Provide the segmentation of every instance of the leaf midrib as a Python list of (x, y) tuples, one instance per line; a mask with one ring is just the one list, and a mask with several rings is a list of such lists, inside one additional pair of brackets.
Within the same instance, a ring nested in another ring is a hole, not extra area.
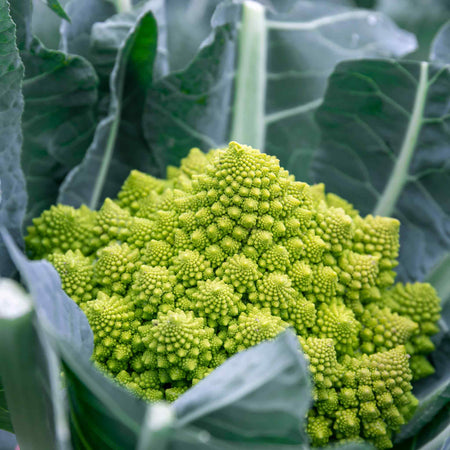
[(374, 209), (374, 215), (385, 216), (392, 216), (397, 202), (408, 179), (408, 172), (417, 143), (418, 138), (423, 124), (423, 116), (428, 90), (428, 70), (429, 64), (426, 62), (420, 62), (420, 72), (418, 86), (413, 106), (411, 117), (406, 130), (397, 160), (392, 171), (388, 182)]

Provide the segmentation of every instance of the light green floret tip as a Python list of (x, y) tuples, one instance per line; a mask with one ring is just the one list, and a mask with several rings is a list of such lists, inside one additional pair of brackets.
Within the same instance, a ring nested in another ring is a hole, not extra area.
[(388, 350), (398, 346), (407, 344), (413, 336), (417, 334), (419, 328), (417, 324), (408, 318), (394, 313), (388, 308), (381, 308), (374, 304), (368, 304), (360, 318), (360, 321), (363, 326), (360, 336), (362, 342), (361, 351), (370, 354), (376, 352)]
[(353, 355), (359, 344), (359, 332), (361, 328), (361, 324), (357, 321), (353, 312), (350, 308), (346, 307), (342, 301), (334, 300), (327, 304), (325, 303), (320, 306), (317, 313), (317, 319), (316, 324), (313, 329), (313, 334), (322, 338), (329, 338), (333, 339), (335, 349), (339, 354), (346, 355)]
[(142, 312), (142, 317), (147, 320), (155, 318), (158, 310), (167, 311), (174, 307), (175, 300), (175, 296), (173, 292), (176, 282), (175, 276), (171, 275), (166, 267), (142, 265), (133, 275), (133, 281), (129, 289), (129, 296), (134, 303)]
[(205, 317), (211, 327), (223, 326), (228, 326), (233, 317), (237, 316), (241, 311), (245, 309), (245, 305), (240, 301), (241, 295), (235, 292), (231, 286), (219, 279), (209, 280), (199, 282), (197, 288), (192, 291), (189, 295), (192, 301), (192, 309), (201, 317)]
[(136, 249), (132, 249), (126, 244), (114, 243), (98, 251), (98, 258), (94, 264), (94, 274), (97, 281), (104, 291), (109, 292), (113, 292), (123, 294), (126, 292), (127, 286), (131, 283), (133, 273), (138, 269), (141, 264), (139, 257), (139, 251)]
[(154, 192), (158, 193), (162, 193), (168, 184), (165, 180), (161, 180), (154, 177), (135, 170), (133, 170), (125, 181), (120, 192), (118, 194), (118, 202), (119, 206), (133, 212), (137, 211), (139, 208), (139, 201)]
[(80, 209), (75, 209), (69, 206), (63, 205), (57, 205), (42, 213), (41, 217), (33, 219), (33, 225), (28, 228), (28, 234), (25, 239), (27, 250), (30, 256), (35, 259), (45, 258), (54, 253), (64, 253), (70, 250), (79, 250), (85, 255), (89, 255), (96, 249), (99, 244), (93, 231), (96, 214), (83, 205)]
[(133, 304), (125, 299), (117, 295), (109, 296), (102, 292), (99, 292), (97, 299), (87, 302), (84, 306), (84, 310), (94, 334), (94, 341), (95, 345), (94, 354), (95, 359), (99, 363), (109, 372), (116, 373), (126, 369), (135, 351), (139, 350), (139, 345), (136, 344), (135, 334), (140, 323), (136, 319)]
[(236, 321), (230, 324), (228, 328), (227, 337), (224, 347), (228, 353), (233, 354), (255, 345), (263, 341), (274, 338), (280, 333), (290, 326), (287, 323), (282, 321), (279, 317), (271, 315), (269, 309), (260, 309), (249, 307), (249, 311), (241, 313)]
[(106, 198), (102, 206), (96, 216), (96, 224), (94, 231), (98, 236), (103, 245), (106, 245), (110, 242), (116, 239), (121, 240), (126, 239), (129, 233), (129, 225), (131, 220), (131, 216), (128, 211), (123, 209), (110, 199)]
[(241, 255), (235, 255), (230, 257), (217, 269), (216, 274), (224, 280), (224, 282), (232, 286), (238, 292), (243, 294), (256, 291), (256, 286), (255, 282), (261, 277), (261, 272), (259, 271), (256, 263), (245, 256)]
[(150, 323), (139, 327), (139, 332), (143, 344), (153, 357), (152, 365), (158, 370), (161, 382), (165, 383), (194, 378), (196, 370), (206, 367), (210, 364), (215, 344), (214, 339), (214, 330), (205, 326), (203, 319), (195, 317), (192, 311), (187, 312), (177, 309), (166, 313), (160, 312), (157, 317)]
[(437, 331), (441, 305), (435, 290), (427, 283), (394, 284), (399, 248), (399, 222), (394, 218), (363, 216), (345, 200), (325, 190), (323, 183), (313, 186), (298, 181), (280, 166), (276, 158), (232, 141), (227, 147), (204, 153), (197, 148), (191, 150), (177, 167), (167, 168), (167, 181), (133, 170), (125, 181), (116, 199), (106, 198), (99, 211), (55, 205), (34, 220), (25, 241), (29, 256), (49, 259), (60, 275), (63, 288), (84, 310), (94, 333), (94, 361), (98, 367), (134, 394), (149, 401), (173, 401), (234, 354), (275, 337), (289, 328), (297, 334), (312, 375), (314, 402), (308, 415), (307, 430), (313, 446), (322, 447), (334, 442), (369, 441), (379, 449), (391, 449), (394, 435), (411, 417), (418, 403), (411, 391), (411, 381), (430, 375), (434, 370), (427, 358), (434, 348), (432, 337)]
[(53, 265), (60, 275), (62, 287), (64, 290), (78, 305), (94, 299), (96, 292), (94, 277), (94, 269), (92, 265), (92, 258), (86, 257), (78, 250), (74, 251), (70, 250), (64, 254), (56, 253), (49, 255), (48, 259)]
[(405, 344), (408, 351), (412, 356), (410, 363), (413, 374), (415, 380), (421, 379), (434, 373), (434, 368), (428, 360), (425, 355), (434, 350), (434, 344), (430, 337), (439, 331), (437, 324), (440, 317), (440, 313), (441, 309), (440, 300), (435, 289), (429, 283), (408, 283), (406, 284), (398, 283), (391, 289), (387, 290), (383, 296), (383, 303), (393, 311), (413, 321), (417, 324), (418, 330)]

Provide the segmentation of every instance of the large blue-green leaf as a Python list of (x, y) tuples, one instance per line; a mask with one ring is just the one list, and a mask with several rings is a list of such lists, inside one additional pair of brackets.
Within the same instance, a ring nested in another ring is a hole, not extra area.
[(16, 438), (15, 438), (14, 434), (11, 433), (7, 431), (0, 429), (0, 448), (3, 450), (16, 450), (17, 442)]
[[(157, 49), (157, 53), (153, 69), (153, 76), (157, 78), (167, 73), (168, 69), (167, 54), (165, 7), (165, 0), (147, 0), (128, 11), (111, 16), (108, 20), (94, 24), (91, 34), (90, 43), (90, 53), (89, 57), (94, 65), (103, 85), (108, 85), (110, 77), (117, 59), (120, 47), (125, 41), (130, 32), (135, 26), (138, 19), (143, 13), (151, 11), (156, 21), (158, 30)], [(152, 62), (153, 55), (149, 54), (149, 61)]]
[(22, 156), (22, 166), (26, 177), (29, 200), (27, 211), (27, 223), (56, 201), (59, 186), (66, 174), (82, 160), (93, 138), (97, 119), (95, 113), (98, 79), (92, 66), (83, 58), (58, 51), (46, 49), (38, 40), (34, 39), (29, 50), (22, 53), (26, 73), (23, 89), (25, 104), (23, 123), (24, 142)]
[(175, 72), (158, 81), (149, 89), (143, 119), (143, 126), (146, 139), (158, 159), (160, 169), (168, 164), (177, 165), (191, 147), (199, 147), (205, 150), (217, 147), (225, 142), (229, 133), (229, 118), (231, 106), (235, 55), (236, 57), (236, 31), (233, 25), (226, 24), (216, 28), (213, 36), (203, 46), (190, 66), (181, 72)]
[[(230, 441), (219, 439), (204, 430), (190, 426), (179, 429), (175, 429), (173, 435), (172, 440), (167, 448), (171, 450), (258, 450), (262, 449), (267, 450), (310, 450), (310, 445), (267, 443), (261, 447), (260, 444), (254, 444), (250, 442)], [(369, 444), (362, 442), (350, 442), (345, 444), (331, 445), (320, 450), (374, 450), (374, 447)], [(145, 450), (154, 449), (151, 447), (146, 447)], [(137, 450), (144, 450), (140, 448)]]
[(441, 25), (450, 18), (450, 3), (446, 0), (376, 0), (376, 9), (388, 15), (400, 26), (416, 35), (418, 42), (418, 49), (409, 56), (416, 60), (428, 60), (430, 46), (435, 34)]
[(0, 279), (0, 358), (2, 362), (0, 366), (0, 375), (5, 392), (11, 419), (18, 442), (23, 449), (45, 450), (49, 449), (62, 450), (67, 449), (68, 430), (62, 406), (61, 387), (59, 381), (59, 372), (56, 358), (36, 320), (31, 301), (19, 285), (9, 279)]
[(59, 275), (51, 264), (47, 261), (29, 261), (16, 246), (8, 233), (0, 229), (0, 234), (23, 280), (27, 286), (32, 296), (37, 315), (44, 329), (56, 340), (62, 339), (69, 343), (72, 348), (76, 350), (87, 359), (91, 356), (93, 348), (93, 334), (86, 317), (78, 306), (62, 289)]
[(448, 21), (438, 32), (434, 39), (431, 47), (430, 58), (432, 61), (439, 62), (446, 64), (450, 64), (450, 21)]
[[(0, 109), (1, 113), (0, 118), (0, 227), (4, 227), (9, 230), (17, 242), (22, 242), (21, 230), (27, 201), (24, 178), (20, 163), (22, 139), (22, 134), (20, 125), (23, 109), (23, 100), (21, 89), (23, 74), (23, 68), (16, 45), (15, 26), (9, 14), (8, 4), (7, 0), (0, 0)], [(11, 276), (14, 272), (14, 268), (4, 246), (0, 242), (0, 276)]]
[(32, 38), (32, 34), (31, 30), (32, 24), (32, 20), (33, 4), (32, 0), (16, 0), (9, 2), (10, 6), (11, 16), (16, 27), (16, 40), (17, 46), (20, 51), (28, 49), (31, 44)]
[(402, 56), (415, 48), (415, 40), (413, 36), (398, 29), (392, 21), (380, 13), (354, 9), (329, 2), (297, 1), (292, 3), (289, 11), (279, 12), (265, 9), (260, 3), (244, 2), (242, 14), (239, 2), (221, 3), (213, 18), (214, 31), (188, 67), (161, 80), (149, 91), (144, 120), (147, 140), (155, 155), (167, 155), (166, 163), (175, 163), (194, 145), (205, 150), (222, 145), (231, 139), (260, 148), (279, 157), (282, 164), (300, 179), (307, 179), (310, 158), (318, 143), (319, 133), (313, 119), (314, 111), (321, 102), (328, 75), (340, 60), (379, 56)]
[(237, 441), (252, 444), (257, 448), (263, 448), (267, 445), (276, 443), (280, 446), (305, 444), (307, 440), (305, 433), (304, 421), (311, 402), (310, 392), (311, 388), (310, 378), (306, 363), (300, 351), (297, 337), (292, 332), (286, 332), (273, 341), (265, 342), (247, 351), (236, 355), (226, 361), (211, 374), (188, 391), (174, 403), (179, 425), (191, 425), (208, 432), (214, 437), (227, 441)]
[(6, 400), (5, 391), (2, 383), (1, 376), (0, 379), (0, 430), (5, 430), (13, 433), (13, 429), (10, 416), (7, 405)]
[(110, 98), (109, 113), (98, 125), (93, 141), (83, 161), (68, 176), (62, 185), (59, 198), (59, 202), (74, 205), (86, 204), (95, 209), (104, 197), (115, 195), (132, 168), (151, 172), (154, 165), (153, 156), (147, 148), (143, 135), (140, 119), (145, 92), (153, 77), (153, 66), (157, 51), (157, 25), (152, 13), (146, 12), (141, 15), (121, 46), (110, 80)]
[(276, 155), (284, 166), (300, 180), (308, 181), (311, 157), (319, 142), (319, 131), (314, 120), (315, 110), (322, 100), (329, 76), (337, 63), (343, 60), (378, 57), (400, 57), (412, 51), (416, 45), (415, 38), (410, 34), (400, 29), (385, 15), (366, 10), (351, 9), (328, 2), (295, 2), (293, 10), (280, 15), (268, 16), (269, 42), (266, 108), (265, 114), (266, 140), (265, 150), (270, 154)]
[(178, 71), (186, 68), (194, 57), (197, 52), (200, 45), (203, 41), (211, 32), (211, 18), (215, 9), (221, 0), (185, 0), (183, 9), (179, 7), (179, 0), (166, 0), (165, 3), (167, 23), (167, 44), (169, 64), (171, 72)]
[(83, 358), (79, 358), (77, 353), (67, 344), (62, 343), (59, 347), (67, 384), (71, 438), (73, 449), (93, 450), (100, 449), (134, 449), (138, 440), (141, 423), (144, 417), (146, 406), (144, 402), (133, 396), (130, 392), (123, 389), (110, 379), (93, 367), (92, 363)]
[(73, 448), (92, 449), (96, 448), (154, 450), (162, 449), (185, 450), (217, 449), (280, 450), (307, 448), (305, 430), (301, 427), (310, 404), (310, 381), (305, 362), (299, 350), (297, 337), (290, 333), (285, 333), (272, 342), (263, 343), (237, 355), (221, 366), (200, 383), (177, 400), (173, 406), (165, 405), (156, 408), (139, 400), (99, 372), (85, 359), (80, 359), (74, 351), (63, 342), (59, 347), (67, 383)]
[(364, 214), (373, 214), (397, 217), (401, 222), (400, 238), (401, 242), (399, 273), (403, 280), (423, 280), (434, 266), (446, 255), (450, 248), (450, 205), (447, 190), (450, 179), (450, 118), (449, 114), (450, 94), (450, 68), (428, 63), (365, 60), (341, 63), (331, 77), (323, 105), (318, 110), (317, 118), (322, 134), (322, 143), (314, 162), (314, 180), (326, 183), (328, 190), (340, 195), (350, 201)]
[(66, 5), (67, 14), (71, 17), (71, 22), (63, 21), (61, 24), (61, 39), (60, 46), (63, 51), (85, 57), (89, 60), (90, 52), (90, 42), (92, 25), (97, 22), (102, 22), (117, 12), (112, 3), (104, 0), (72, 0)]

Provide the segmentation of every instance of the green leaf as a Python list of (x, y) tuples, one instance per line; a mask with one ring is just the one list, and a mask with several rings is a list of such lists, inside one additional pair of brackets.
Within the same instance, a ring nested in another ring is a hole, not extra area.
[(235, 450), (239, 449), (256, 450), (280, 450), (309, 448), (304, 429), (304, 421), (310, 405), (310, 376), (298, 345), (298, 339), (290, 332), (285, 332), (273, 341), (265, 342), (238, 354), (228, 360), (207, 377), (184, 394), (173, 404), (178, 420), (173, 427), (172, 440), (170, 448), (176, 450)]
[(446, 64), (450, 64), (450, 20), (439, 30), (432, 43), (431, 48), (430, 58), (432, 61), (439, 62)]
[(26, 284), (33, 298), (36, 312), (43, 327), (55, 340), (65, 340), (74, 349), (87, 358), (91, 356), (93, 348), (93, 334), (85, 315), (75, 302), (62, 290), (60, 278), (53, 266), (47, 261), (29, 261), (19, 250), (7, 232), (0, 230), (0, 234), (22, 278)]
[(429, 424), (429, 425), (417, 432), (414, 437), (395, 446), (395, 450), (448, 450), (450, 443), (450, 407), (447, 407), (440, 412)]
[(68, 435), (63, 412), (61, 408), (61, 388), (58, 384), (58, 369), (55, 357), (44, 335), (39, 328), (32, 307), (32, 302), (17, 284), (11, 280), (0, 279), (0, 358), (2, 362), (0, 369), (0, 374), (5, 391), (11, 418), (19, 445), (25, 449), (45, 450), (50, 448), (58, 450), (67, 448), (66, 440)]
[(166, 0), (165, 3), (167, 23), (167, 42), (169, 65), (172, 72), (184, 69), (191, 61), (197, 52), (200, 45), (203, 41), (211, 33), (211, 18), (215, 9), (221, 0), (211, 0), (198, 2), (198, 0), (185, 0), (183, 9), (179, 7), (179, 0)]
[(5, 430), (10, 432), (14, 432), (12, 425), (11, 420), (6, 401), (5, 391), (2, 382), (1, 377), (0, 380), (0, 430)]
[(153, 65), (156, 56), (157, 38), (157, 25), (153, 15), (146, 11), (137, 21), (121, 47), (111, 77), (111, 97), (108, 115), (98, 125), (93, 141), (82, 163), (69, 174), (61, 187), (59, 202), (74, 205), (85, 204), (94, 209), (98, 207), (100, 202), (107, 196), (112, 196), (116, 194), (124, 180), (132, 169), (150, 171), (154, 165), (153, 156), (146, 147), (140, 122), (144, 94), (153, 77)]
[(413, 418), (401, 430), (396, 439), (397, 442), (401, 442), (407, 439), (414, 440), (417, 435), (422, 435), (427, 429), (428, 435), (435, 433), (442, 427), (442, 421), (446, 422), (446, 425), (450, 424), (450, 416), (448, 416), (450, 405), (450, 338), (449, 327), (442, 334), (443, 336), (440, 341), (436, 350), (431, 356), (431, 360), (436, 369), (436, 373), (429, 377), (414, 384), (414, 393), (420, 401), (419, 406)]
[(381, 56), (401, 56), (415, 49), (415, 37), (398, 29), (390, 19), (379, 13), (354, 9), (326, 2), (298, 1), (291, 5), (291, 10), (282, 13), (266, 10), (258, 3), (244, 2), (242, 15), (240, 6), (235, 1), (220, 4), (212, 20), (214, 31), (204, 44), (195, 58), (187, 68), (163, 78), (149, 90), (144, 120), (147, 142), (156, 155), (166, 155), (167, 163), (176, 164), (193, 145), (205, 150), (223, 145), (232, 139), (258, 147), (279, 158), (283, 166), (300, 179), (307, 180), (310, 159), (319, 139), (319, 133), (313, 118), (314, 111), (321, 102), (328, 76), (337, 62), (347, 59)]
[[(0, 110), (4, 113), (0, 114), (0, 227), (6, 227), (11, 233), (17, 242), (22, 243), (21, 231), (27, 200), (24, 177), (20, 164), (22, 137), (20, 123), (23, 110), (23, 99), (21, 91), (21, 87), (23, 76), (23, 68), (16, 45), (15, 27), (9, 13), (7, 0), (0, 0), (0, 39), (1, 43), (0, 50)], [(0, 242), (0, 276), (11, 276), (14, 272), (13, 266), (4, 246)]]
[(179, 426), (192, 425), (209, 433), (213, 437), (227, 441), (235, 441), (254, 444), (256, 448), (265, 448), (265, 444), (304, 445), (307, 441), (304, 429), (304, 421), (311, 402), (310, 394), (311, 388), (310, 378), (306, 363), (301, 354), (297, 337), (289, 331), (279, 336), (276, 340), (262, 343), (244, 352), (239, 353), (226, 361), (207, 377), (190, 389), (174, 403)]
[(319, 143), (319, 131), (314, 119), (315, 110), (322, 100), (328, 77), (338, 62), (349, 59), (373, 58), (383, 56), (401, 57), (414, 49), (416, 45), (415, 37), (401, 30), (385, 15), (365, 10), (351, 9), (325, 2), (300, 2), (296, 2), (290, 14), (269, 16), (268, 23), (270, 49), (268, 59), (267, 93), (265, 119), (266, 125), (266, 152), (279, 158), (282, 165), (299, 179), (305, 181), (309, 180), (309, 168), (312, 154)]
[[(204, 430), (192, 427), (176, 429), (169, 447), (172, 450), (262, 450), (306, 450), (310, 448), (308, 445), (291, 445), (283, 443), (266, 443), (262, 445), (250, 442), (230, 441), (216, 438)], [(367, 450), (363, 449), (358, 448), (358, 450)]]
[(129, 12), (133, 7), (133, 0), (106, 0), (109, 1), (114, 5), (116, 10), (120, 13)]
[(101, 373), (85, 358), (81, 358), (71, 347), (64, 343), (60, 343), (60, 352), (67, 384), (70, 424), (73, 449), (93, 450), (100, 449), (131, 449), (136, 447), (141, 424), (145, 414), (146, 404), (112, 381), (112, 379)]
[(93, 68), (85, 59), (58, 51), (46, 49), (38, 40), (34, 39), (29, 51), (22, 53), (26, 74), (23, 89), (25, 100), (25, 108), (23, 120), (24, 143), (22, 157), (22, 164), (26, 179), (30, 199), (27, 214), (27, 223), (56, 201), (59, 186), (66, 174), (81, 161), (93, 138), (96, 124), (95, 109), (97, 101), (97, 88), (98, 80)]
[(375, 450), (374, 446), (366, 442), (348, 442), (350, 443), (329, 445), (328, 446), (321, 449), (322, 450)]
[(16, 27), (16, 40), (17, 46), (20, 51), (28, 49), (32, 41), (31, 20), (32, 22), (33, 5), (32, 0), (15, 0), (9, 2), (11, 15), (13, 21)]
[(168, 69), (167, 54), (165, 8), (165, 0), (148, 0), (137, 4), (132, 10), (113, 15), (103, 22), (99, 21), (92, 26), (91, 34), (89, 44), (89, 53), (87, 56), (94, 66), (99, 76), (102, 90), (109, 96), (110, 82), (111, 74), (116, 63), (120, 47), (123, 46), (126, 39), (142, 14), (146, 12), (151, 11), (156, 21), (158, 27), (157, 52), (156, 59), (153, 65), (154, 76), (158, 77), (167, 73)]
[(398, 272), (402, 280), (423, 280), (430, 271), (446, 254), (450, 248), (450, 203), (446, 193), (450, 177), (450, 167), (448, 163), (450, 156), (448, 103), (450, 99), (450, 72), (448, 68), (426, 63), (363, 60), (340, 64), (330, 78), (324, 102), (318, 111), (317, 118), (322, 134), (322, 145), (316, 156), (313, 168), (315, 181), (325, 182), (328, 190), (342, 196), (354, 204), (362, 213), (396, 217), (402, 222), (400, 237), (401, 246)]
[(115, 8), (111, 3), (104, 0), (72, 0), (66, 5), (67, 14), (72, 18), (70, 22), (64, 21), (61, 25), (61, 49), (65, 52), (79, 55), (84, 57), (89, 60), (91, 31), (93, 25), (97, 22), (103, 22), (109, 17), (115, 14)]
[(439, 263), (433, 267), (433, 268), (427, 276), (426, 281), (433, 285), (442, 301), (443, 308), (445, 312), (447, 307), (450, 307), (450, 252), (446, 253)]
[[(261, 13), (258, 20), (263, 22), (254, 47), (259, 49), (253, 65), (244, 65), (249, 56), (241, 51), (240, 66), (235, 67), (237, 38), (236, 27), (239, 21), (240, 5), (221, 5), (214, 19), (215, 33), (207, 41), (192, 64), (184, 71), (168, 75), (152, 84), (151, 78), (145, 87), (149, 88), (141, 127), (141, 103), (146, 91), (141, 89), (138, 97), (130, 99), (126, 81), (117, 79), (125, 70), (116, 70), (111, 76), (112, 95), (108, 115), (101, 124), (86, 160), (67, 177), (61, 189), (60, 201), (76, 206), (84, 202), (96, 206), (107, 196), (115, 195), (129, 170), (133, 168), (160, 175), (166, 163), (176, 163), (193, 145), (206, 149), (222, 145), (236, 136), (230, 133), (230, 128), (239, 135), (239, 130), (254, 131), (243, 140), (252, 141), (257, 133), (257, 142), (264, 143), (266, 122), (264, 105), (276, 104), (275, 98), (266, 99), (265, 80), (265, 61), (267, 57), (276, 60), (278, 51), (271, 56), (264, 45), (260, 45), (258, 38), (267, 34), (267, 24), (276, 29), (278, 22), (267, 22)], [(373, 25), (367, 26), (368, 14), (328, 5), (332, 11), (323, 26), (332, 30), (336, 22), (338, 26), (351, 24), (355, 31), (363, 33), (362, 45), (336, 52), (336, 59), (384, 54), (402, 55), (414, 47), (414, 38), (398, 30), (384, 16), (369, 18)], [(136, 14), (135, 10), (128, 13), (116, 15), (104, 22), (95, 24), (92, 29), (90, 56), (102, 81), (102, 90), (106, 91), (106, 81), (113, 65), (126, 64), (125, 45), (121, 50), (121, 56), (117, 57), (117, 50), (123, 41), (123, 37)], [(316, 27), (321, 27), (326, 8), (304, 1), (306, 7), (297, 11), (300, 20), (293, 25), (294, 29), (271, 32), (285, 46), (282, 66), (288, 55), (304, 46), (303, 39), (315, 38)], [(326, 54), (320, 61), (330, 61), (328, 69), (320, 76), (322, 80), (305, 87), (305, 92), (323, 91), (327, 74), (336, 62)], [(270, 109), (267, 120), (271, 130), (278, 130), (278, 122), (287, 120), (287, 116), (273, 115)], [(157, 79), (164, 71), (164, 57), (155, 59), (153, 78)], [(250, 36), (253, 22), (251, 13), (241, 30), (241, 36)], [(254, 86), (249, 90), (239, 83), (234, 86), (235, 72), (238, 80), (252, 80)], [(121, 104), (134, 106), (132, 119), (125, 120), (128, 109), (121, 111)], [(145, 2), (144, 8), (157, 12), (160, 1)], [(287, 36), (293, 35), (299, 37), (294, 46), (289, 47)], [(317, 141), (317, 130), (308, 125), (305, 129), (305, 137), (311, 131)], [(124, 100), (117, 93), (117, 83), (124, 84)], [(233, 98), (233, 87), (249, 95)], [(297, 110), (288, 112), (294, 123), (298, 118)], [(294, 172), (304, 169), (295, 163), (290, 167)], [(159, 39), (158, 54), (162, 55), (164, 50)], [(287, 67), (283, 69), (292, 74), (297, 68)], [(132, 144), (126, 134), (135, 134)], [(318, 43), (325, 53), (328, 46)], [(279, 150), (286, 148), (285, 143), (280, 143)], [(145, 132), (146, 142), (139, 140)], [(159, 26), (159, 33), (163, 32), (165, 26)], [(126, 144), (127, 148), (125, 157), (122, 149)], [(305, 59), (305, 55), (298, 55), (299, 60)], [(267, 94), (273, 90), (269, 83)], [(313, 17), (320, 17), (318, 25)], [(273, 152), (279, 156), (279, 152), (274, 147)], [(275, 94), (279, 96), (279, 89), (275, 89)], [(321, 103), (316, 97), (314, 104)], [(246, 70), (251, 66), (252, 72)]]
[(58, 0), (43, 0), (48, 7), (56, 14), (61, 18), (65, 20), (70, 22), (70, 18), (69, 17), (62, 6), (61, 5)]
[(450, 3), (446, 0), (398, 0), (394, 1), (388, 0), (377, 0), (376, 9), (388, 15), (401, 27), (415, 34), (419, 44), (417, 50), (408, 57), (418, 60), (428, 60), (430, 45), (437, 31), (450, 17)]
[(11, 433), (0, 429), (0, 448), (3, 450), (17, 450), (17, 442), (15, 438), (14, 434)]
[(150, 449), (163, 449), (170, 439), (170, 449), (196, 450), (231, 449), (266, 450), (299, 449), (298, 444), (306, 442), (305, 431), (298, 425), (303, 422), (310, 405), (310, 379), (305, 362), (299, 350), (297, 338), (289, 332), (270, 342), (263, 343), (233, 357), (177, 400), (173, 405), (154, 407), (136, 398), (97, 370), (85, 357), (80, 358), (64, 341), (58, 345), (67, 383), (73, 449), (94, 449), (98, 448), (119, 449), (127, 448)]
[(236, 31), (234, 26), (226, 24), (216, 28), (212, 37), (203, 45), (195, 59), (185, 71), (173, 73), (154, 83), (148, 91), (143, 119), (143, 126), (146, 139), (158, 160), (158, 164), (161, 168), (169, 164), (177, 165), (191, 147), (197, 147), (207, 150), (222, 145), (227, 139), (229, 124), (226, 118), (230, 116), (236, 47)]

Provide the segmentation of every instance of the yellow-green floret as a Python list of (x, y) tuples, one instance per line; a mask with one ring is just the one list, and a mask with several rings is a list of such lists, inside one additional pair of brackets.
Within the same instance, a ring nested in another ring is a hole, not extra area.
[(291, 328), (296, 332), (309, 365), (314, 385), (314, 403), (308, 415), (307, 430), (314, 447), (337, 441), (368, 440), (380, 449), (392, 448), (392, 435), (413, 415), (417, 402), (412, 393), (411, 381), (428, 375), (434, 371), (426, 356), (434, 349), (431, 337), (436, 333), (440, 310), (439, 299), (430, 284), (394, 284), (399, 247), (399, 223), (396, 219), (361, 215), (349, 203), (333, 194), (326, 194), (323, 185), (311, 186), (294, 180), (275, 158), (234, 142), (226, 148), (204, 153), (194, 148), (178, 168), (168, 167), (166, 181), (133, 170), (115, 200), (107, 198), (99, 211), (60, 205), (52, 207), (33, 222), (26, 240), (28, 253), (35, 258), (47, 257), (59, 272), (64, 290), (84, 309), (95, 336), (94, 360), (98, 366), (120, 383), (148, 401), (173, 401), (232, 355)]

